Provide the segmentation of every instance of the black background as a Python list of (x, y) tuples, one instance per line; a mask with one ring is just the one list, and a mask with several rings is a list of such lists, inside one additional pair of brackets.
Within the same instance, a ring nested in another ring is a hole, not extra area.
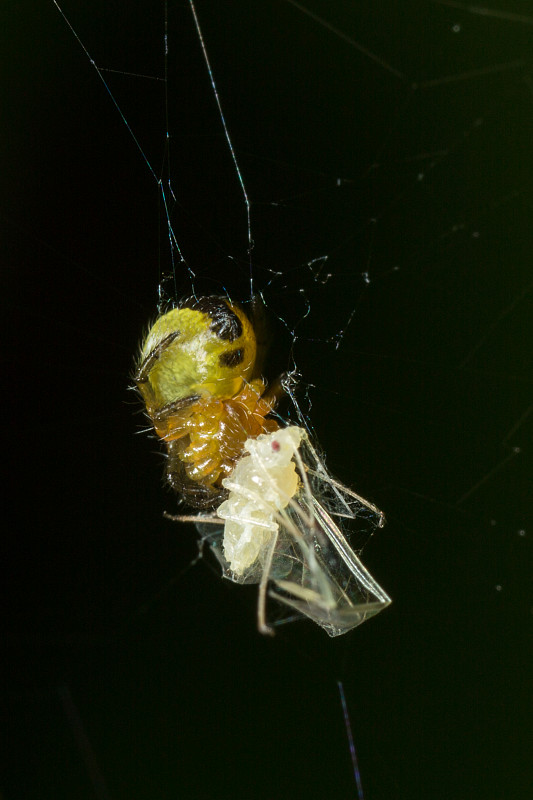
[[(451, 2), (306, 2), (306, 8), (328, 22), (330, 29), (286, 1), (199, 3), (198, 14), (252, 206), (254, 276), (273, 315), (297, 326), (309, 297), (311, 312), (298, 326), (294, 357), (303, 377), (300, 394), (333, 473), (384, 508), (389, 523), (364, 550), (364, 561), (395, 601), (389, 610), (345, 637), (332, 641), (309, 621), (286, 626), (268, 640), (255, 631), (256, 591), (219, 580), (206, 560), (189, 567), (196, 554), (195, 533), (161, 518), (176, 502), (162, 486), (158, 443), (137, 432), (145, 425), (140, 405), (128, 386), (138, 342), (156, 310), (159, 275), (169, 270), (169, 251), (156, 183), (92, 66), (52, 2), (9, 3), (2, 12), (1, 202), (5, 399), (3, 580), (1, 797), (6, 798), (351, 798), (357, 795), (336, 680), (343, 681), (367, 800), (398, 798), (528, 798), (531, 590), (531, 317), (533, 83), (528, 3), (499, 3), (500, 13), (469, 13)], [(248, 293), (245, 214), (188, 6), (183, 2), (169, 7), (168, 103), (175, 232), (201, 292)], [(163, 10), (157, 2), (69, 4), (63, 9), (98, 65), (120, 71), (103, 73), (156, 175), (168, 173), (161, 167), (166, 127), (163, 82), (118, 73), (163, 76)], [(269, 373), (290, 367), (290, 337), (280, 332), (273, 342)], [(327, 253), (327, 263), (316, 282), (306, 263)], [(190, 277), (179, 265), (176, 295), (191, 291)], [(330, 339), (345, 329), (339, 349)]]

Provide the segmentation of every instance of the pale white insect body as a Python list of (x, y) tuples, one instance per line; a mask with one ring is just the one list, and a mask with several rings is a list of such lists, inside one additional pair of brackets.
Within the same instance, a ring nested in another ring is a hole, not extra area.
[(243, 576), (258, 558), (261, 562), (270, 544), (279, 531), (279, 524), (275, 517), (285, 508), (296, 493), (299, 481), (293, 456), (300, 444), (303, 431), (294, 425), (269, 434), (264, 434), (254, 439), (247, 439), (244, 450), (249, 453), (238, 462), (230, 478), (223, 481), (223, 486), (230, 491), (229, 498), (218, 507), (217, 513), (220, 518), (225, 520), (223, 543), (224, 556), (234, 575)]
[(383, 525), (383, 515), (377, 508), (330, 477), (312, 445), (304, 428), (290, 426), (246, 441), (246, 452), (224, 484), (230, 494), (217, 511), (218, 518), (224, 520), (224, 529), (209, 536), (210, 545), (222, 566), (224, 576), (237, 583), (255, 583), (260, 585), (258, 611), (260, 631), (271, 632), (266, 620), (267, 585), (268, 596), (277, 600), (286, 609), (311, 618), (332, 636), (343, 634), (377, 613), (392, 601), (372, 577), (348, 543), (342, 528), (344, 520), (366, 532)]

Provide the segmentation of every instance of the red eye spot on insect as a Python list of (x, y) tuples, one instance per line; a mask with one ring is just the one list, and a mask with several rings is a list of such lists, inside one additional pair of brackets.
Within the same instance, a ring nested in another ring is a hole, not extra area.
[(279, 452), (280, 450), (280, 445), (278, 441), (274, 440), (273, 440), (271, 444), (272, 450), (275, 452)]

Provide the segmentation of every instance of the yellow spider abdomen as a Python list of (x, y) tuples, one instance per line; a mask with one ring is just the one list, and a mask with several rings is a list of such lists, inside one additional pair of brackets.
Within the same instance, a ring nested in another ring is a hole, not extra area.
[(137, 374), (137, 384), (149, 411), (161, 411), (169, 404), (194, 396), (230, 397), (236, 394), (252, 374), (256, 357), (256, 340), (252, 325), (239, 307), (223, 298), (214, 297), (189, 300), (159, 317), (151, 328), (142, 347), (140, 363)]

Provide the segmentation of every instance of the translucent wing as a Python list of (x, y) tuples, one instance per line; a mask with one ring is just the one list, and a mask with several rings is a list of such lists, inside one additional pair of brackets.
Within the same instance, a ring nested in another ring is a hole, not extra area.
[[(391, 600), (366, 569), (348, 542), (347, 536), (366, 537), (383, 524), (383, 514), (374, 506), (332, 479), (327, 473), (303, 429), (292, 426), (247, 442), (248, 455), (227, 482), (231, 497), (218, 510), (226, 525), (209, 530), (208, 541), (221, 566), (225, 577), (237, 583), (253, 583), (261, 585), (258, 613), (260, 630), (267, 631), (265, 604), (267, 595), (277, 601), (286, 613), (270, 624), (278, 624), (296, 612), (310, 618), (333, 636), (347, 632), (389, 605)], [(274, 463), (285, 446), (287, 436), (293, 441), (289, 460), (298, 480), (287, 479), (287, 454), (282, 464)], [(231, 525), (246, 556), (235, 555), (235, 547), (227, 541)], [(198, 526), (203, 535), (206, 531), (206, 524)]]

